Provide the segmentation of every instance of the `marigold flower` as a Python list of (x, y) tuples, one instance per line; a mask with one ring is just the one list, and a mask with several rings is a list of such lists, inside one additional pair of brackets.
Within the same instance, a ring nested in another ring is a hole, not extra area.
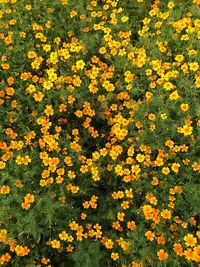
[(131, 230), (134, 230), (136, 226), (136, 223), (133, 221), (128, 221), (127, 224), (127, 228)]
[(11, 191), (9, 186), (7, 185), (3, 185), (0, 189), (0, 194), (6, 195), (10, 193), (10, 191)]
[(158, 259), (161, 261), (166, 260), (168, 257), (168, 253), (163, 250), (165, 249), (160, 249), (157, 253)]
[(182, 256), (183, 254), (183, 249), (181, 244), (179, 243), (175, 243), (173, 246), (173, 250), (174, 250), (176, 254)]
[(162, 169), (162, 173), (166, 175), (170, 173), (170, 169), (167, 167), (163, 167)]
[(174, 87), (174, 85), (170, 82), (166, 82), (163, 87), (168, 91), (173, 89)]
[(60, 241), (55, 239), (52, 241), (51, 240), (51, 244), (52, 248), (56, 248), (56, 249), (60, 248), (61, 244), (60, 246)]
[(170, 219), (171, 217), (171, 211), (170, 211), (166, 209), (161, 212), (161, 216), (165, 219)]
[(45, 95), (41, 92), (36, 93), (34, 94), (34, 98), (37, 102), (41, 102), (43, 100), (44, 96)]
[(188, 234), (182, 239), (184, 239), (186, 246), (191, 246), (191, 247), (195, 246), (195, 245), (197, 242), (197, 238), (192, 235), (194, 234)]
[(26, 194), (26, 196), (24, 198), (25, 203), (33, 203), (35, 200), (35, 196), (31, 194), (27, 193), (29, 194)]
[(174, 163), (171, 165), (171, 169), (176, 173), (180, 172), (179, 171), (180, 165), (179, 163)]
[(59, 238), (62, 240), (66, 241), (67, 240), (69, 236), (66, 232), (67, 231), (63, 231), (59, 234)]
[(30, 208), (30, 204), (25, 202), (24, 201), (21, 205), (22, 208), (26, 210), (28, 210)]
[(110, 239), (108, 239), (105, 243), (105, 247), (108, 249), (112, 249), (114, 245), (113, 241)]
[(188, 64), (190, 65), (189, 66), (190, 70), (194, 71), (195, 72), (199, 69), (199, 65), (198, 62), (192, 62)]
[(169, 95), (170, 100), (176, 100), (180, 97), (177, 90), (174, 91), (174, 92), (170, 94), (170, 97)]
[(188, 110), (189, 109), (189, 105), (184, 103), (182, 104), (181, 104), (180, 108), (181, 106), (181, 110), (185, 111), (184, 112)]
[(192, 249), (191, 248), (187, 248), (189, 249), (184, 250), (184, 255), (186, 258), (186, 259), (190, 261), (190, 260), (194, 260), (195, 255)]
[(192, 126), (184, 125), (181, 130), (181, 131), (184, 135), (185, 136), (191, 135), (193, 130), (193, 127)]
[(146, 238), (151, 241), (153, 241), (155, 237), (155, 234), (151, 231), (147, 231), (145, 234)]

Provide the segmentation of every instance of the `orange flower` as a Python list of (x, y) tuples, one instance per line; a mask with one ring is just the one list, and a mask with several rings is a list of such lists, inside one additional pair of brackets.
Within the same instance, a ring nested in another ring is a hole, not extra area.
[(161, 261), (166, 260), (168, 257), (168, 253), (163, 250), (165, 249), (160, 249), (157, 253), (158, 259)]
[(31, 250), (27, 248), (29, 247), (25, 247), (17, 245), (15, 248), (15, 253), (16, 251), (17, 256), (23, 256), (27, 255), (30, 251)]
[(112, 249), (114, 244), (112, 240), (110, 239), (108, 239), (105, 243), (106, 248), (108, 249)]
[(55, 239), (52, 241), (51, 240), (51, 244), (52, 248), (56, 248), (56, 249), (60, 248), (60, 241)]
[(126, 215), (122, 212), (118, 212), (117, 215), (118, 220), (120, 221), (124, 221), (124, 216)]
[(165, 244), (165, 240), (163, 236), (161, 235), (162, 236), (158, 236), (156, 239), (158, 244), (163, 244), (164, 245)]
[(72, 252), (74, 250), (74, 246), (70, 245), (69, 244), (66, 248), (67, 253), (68, 252)]
[(34, 98), (37, 102), (41, 102), (43, 100), (44, 96), (45, 95), (41, 92), (36, 93), (34, 94)]
[(70, 229), (76, 231), (78, 228), (78, 224), (74, 221), (72, 221), (69, 225)]
[(181, 244), (179, 243), (175, 243), (173, 246), (173, 250), (174, 250), (176, 254), (182, 256), (183, 254), (183, 249)]
[(161, 212), (161, 216), (165, 219), (170, 219), (171, 217), (171, 211), (170, 211), (166, 209)]
[(191, 247), (195, 246), (195, 245), (197, 242), (196, 236), (195, 238), (193, 235), (194, 234), (188, 234), (182, 239), (184, 239), (186, 246), (191, 246)]
[(138, 162), (142, 163), (144, 161), (145, 157), (143, 154), (137, 154), (136, 159)]
[(184, 254), (187, 260), (194, 260), (194, 258), (195, 254), (191, 248), (190, 248), (186, 250), (185, 249)]
[(26, 156), (22, 158), (22, 161), (24, 165), (29, 165), (27, 164), (31, 162), (31, 159), (27, 154)]
[(36, 57), (37, 55), (35, 51), (28, 51), (27, 56), (29, 59), (32, 59)]
[(147, 231), (145, 234), (145, 235), (148, 240), (153, 241), (154, 240), (155, 234), (151, 231)]
[(0, 170), (5, 168), (6, 165), (5, 162), (1, 161), (0, 162)]
[(156, 117), (155, 114), (151, 113), (148, 115), (148, 119), (151, 120), (155, 120)]
[(10, 193), (10, 187), (7, 185), (3, 185), (0, 189), (0, 194), (1, 194), (5, 195)]
[(47, 116), (51, 116), (55, 113), (54, 112), (52, 105), (46, 105), (44, 112)]
[(181, 129), (181, 133), (185, 134), (184, 135), (184, 136), (191, 135), (193, 130), (193, 127), (192, 126), (184, 125)]
[(23, 186), (23, 183), (19, 180), (18, 179), (15, 183), (15, 186), (20, 188), (21, 187)]
[(28, 193), (25, 197), (24, 199), (25, 203), (33, 203), (35, 200), (35, 196), (33, 195)]
[(172, 170), (176, 173), (180, 172), (179, 171), (180, 165), (179, 163), (173, 163), (171, 167)]
[(182, 111), (184, 111), (184, 112), (188, 110), (189, 108), (188, 104), (182, 103), (184, 104), (180, 104), (182, 105), (180, 106)]
[(28, 210), (30, 208), (30, 204), (28, 203), (23, 202), (21, 205), (22, 208), (26, 210)]
[(59, 238), (62, 240), (66, 241), (67, 240), (69, 235), (65, 232), (67, 231), (63, 231), (59, 234)]
[(115, 262), (118, 258), (119, 260), (119, 254), (114, 252), (111, 253), (111, 257)]
[(165, 142), (165, 146), (170, 147), (168, 148), (172, 148), (174, 146), (174, 142), (172, 140), (168, 140)]
[(14, 88), (11, 87), (7, 87), (6, 90), (7, 95), (12, 96), (13, 96), (14, 92)]
[(170, 173), (170, 169), (167, 167), (163, 167), (162, 169), (162, 173), (166, 175)]

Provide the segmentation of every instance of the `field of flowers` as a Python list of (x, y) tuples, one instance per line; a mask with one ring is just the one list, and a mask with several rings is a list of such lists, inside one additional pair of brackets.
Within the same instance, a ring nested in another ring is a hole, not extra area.
[(200, 75), (200, 0), (22, 0), (0, 0), (0, 265), (15, 267), (189, 267), (200, 266)]

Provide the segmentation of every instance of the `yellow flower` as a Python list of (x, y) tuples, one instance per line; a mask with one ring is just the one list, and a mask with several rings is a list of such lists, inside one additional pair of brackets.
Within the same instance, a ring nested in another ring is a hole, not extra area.
[(173, 89), (174, 87), (174, 85), (170, 82), (166, 82), (163, 87), (168, 91)]
[(111, 253), (111, 257), (115, 262), (118, 258), (119, 260), (119, 254), (114, 252)]
[(34, 98), (37, 102), (41, 102), (43, 100), (44, 96), (45, 95), (41, 92), (36, 93), (34, 94)]
[(1, 161), (0, 162), (0, 169), (4, 169), (6, 165), (5, 162)]
[(127, 16), (123, 16), (121, 19), (122, 22), (127, 22), (129, 19), (129, 17)]
[(100, 55), (101, 54), (105, 54), (106, 52), (106, 48), (105, 47), (101, 47), (99, 50)]
[(30, 59), (32, 59), (36, 57), (37, 55), (35, 51), (28, 51), (27, 57)]
[(107, 91), (114, 91), (115, 88), (113, 84), (111, 83), (109, 83), (111, 82), (107, 80), (105, 81), (104, 81), (102, 85), (106, 90)]
[(165, 219), (170, 219), (171, 217), (171, 211), (170, 211), (167, 209), (166, 209), (161, 212), (161, 216)]
[(162, 173), (166, 175), (170, 173), (170, 169), (167, 167), (163, 167), (162, 169)]
[(148, 119), (151, 120), (155, 120), (156, 117), (155, 114), (151, 113), (148, 115)]
[(176, 55), (175, 60), (179, 62), (183, 61), (184, 57), (183, 55)]
[(198, 62), (192, 62), (188, 64), (190, 65), (189, 66), (190, 70), (195, 72), (196, 71), (199, 69), (199, 65)]
[(195, 245), (197, 242), (197, 238), (192, 235), (194, 234), (188, 234), (182, 239), (184, 239), (186, 246), (191, 246), (191, 247), (195, 246)]
[(10, 187), (7, 185), (3, 185), (0, 189), (0, 194), (1, 194), (5, 195), (10, 193)]
[(166, 252), (162, 249), (160, 249), (157, 253), (158, 258), (160, 261), (165, 260), (168, 258), (168, 253)]
[(56, 249), (60, 248), (60, 241), (59, 241), (55, 239), (56, 240), (51, 241), (51, 246), (54, 248), (58, 248)]
[(46, 105), (44, 112), (47, 116), (50, 116), (54, 114), (54, 111), (52, 105)]
[(179, 97), (178, 91), (177, 90), (175, 91), (172, 93), (171, 93), (169, 98), (171, 99), (169, 100), (177, 100)]
[(30, 5), (26, 5), (25, 8), (26, 10), (30, 11), (32, 8), (32, 6)]
[(114, 244), (112, 240), (110, 239), (108, 239), (105, 243), (105, 247), (108, 249), (112, 249)]
[(151, 231), (147, 231), (145, 234), (146, 238), (151, 241), (153, 241), (155, 237), (155, 234)]
[(66, 5), (68, 2), (68, 0), (61, 0), (62, 5)]
[(171, 9), (175, 6), (173, 2), (169, 2), (168, 4), (168, 8)]
[(49, 80), (45, 80), (43, 84), (43, 88), (47, 90), (49, 90), (53, 87), (53, 83)]
[(187, 111), (189, 109), (189, 105), (184, 103), (182, 105), (181, 103), (181, 108), (183, 111)]
[(78, 70), (83, 70), (85, 65), (84, 61), (82, 60), (80, 60), (76, 62), (76, 66)]
[(131, 230), (133, 230), (136, 226), (135, 222), (133, 221), (128, 221), (127, 224), (127, 228)]
[(136, 159), (139, 163), (140, 161), (140, 163), (144, 161), (145, 157), (143, 154), (137, 154)]
[(197, 51), (196, 53), (196, 50), (192, 50), (194, 49), (188, 51), (189, 58), (190, 57), (191, 57), (195, 55), (196, 55)]
[(63, 231), (59, 234), (59, 238), (64, 241), (66, 241), (67, 240), (69, 236), (66, 232), (67, 231)]
[(33, 195), (28, 193), (25, 197), (24, 199), (25, 203), (33, 203), (35, 200), (35, 196)]
[(145, 72), (147, 76), (150, 76), (152, 74), (152, 70), (150, 69), (146, 69)]
[(178, 173), (180, 166), (180, 164), (178, 163), (173, 163), (171, 167), (172, 170), (176, 173)]
[(43, 46), (43, 50), (46, 52), (50, 51), (51, 47), (51, 45), (47, 45), (47, 44)]
[(118, 212), (117, 215), (118, 220), (120, 221), (124, 221), (124, 216), (126, 215), (122, 212)]
[(21, 207), (26, 210), (28, 210), (30, 208), (30, 204), (28, 203), (22, 202)]
[(167, 118), (167, 114), (165, 113), (161, 113), (160, 118), (161, 116), (162, 120), (165, 120)]
[(185, 125), (181, 128), (181, 132), (185, 135), (183, 136), (191, 135), (193, 130), (193, 127), (191, 126)]

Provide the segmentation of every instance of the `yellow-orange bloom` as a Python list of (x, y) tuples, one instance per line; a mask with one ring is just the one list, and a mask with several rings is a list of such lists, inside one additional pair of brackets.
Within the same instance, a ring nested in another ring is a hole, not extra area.
[(158, 259), (161, 261), (166, 260), (168, 257), (168, 253), (163, 250), (165, 249), (160, 249), (157, 253)]
[(195, 245), (197, 242), (197, 238), (192, 235), (194, 234), (188, 234), (182, 239), (184, 239), (186, 246), (191, 246), (191, 247), (195, 246)]

